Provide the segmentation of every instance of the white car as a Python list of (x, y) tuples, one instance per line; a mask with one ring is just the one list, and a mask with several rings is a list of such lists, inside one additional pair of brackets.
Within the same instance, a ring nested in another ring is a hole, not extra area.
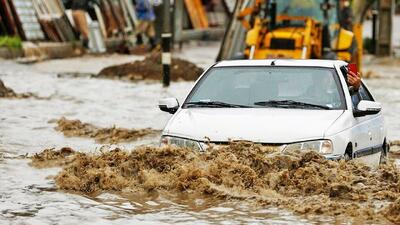
[(210, 142), (219, 145), (242, 140), (267, 145), (280, 146), (283, 152), (295, 149), (315, 150), (329, 159), (349, 159), (372, 155), (381, 155), (381, 161), (386, 156), (389, 150), (384, 121), (381, 111), (381, 104), (376, 102), (364, 83), (358, 92), (354, 92), (347, 84), (347, 63), (342, 61), (328, 60), (246, 60), (222, 61), (212, 66), (200, 77), (182, 105), (174, 98), (160, 100), (159, 105), (161, 110), (174, 114), (166, 126), (162, 134), (161, 145), (174, 145), (193, 148), (202, 151), (206, 150), (206, 143)]

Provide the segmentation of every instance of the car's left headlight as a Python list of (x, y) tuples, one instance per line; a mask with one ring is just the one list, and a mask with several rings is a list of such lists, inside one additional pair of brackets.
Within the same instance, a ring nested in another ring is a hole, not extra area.
[(192, 140), (183, 138), (168, 136), (162, 136), (160, 145), (162, 146), (171, 145), (179, 147), (184, 147), (194, 149), (192, 150), (202, 151), (202, 148), (199, 142)]
[(287, 145), (284, 149), (283, 151), (286, 152), (286, 151), (299, 150), (310, 150), (315, 151), (321, 154), (329, 154), (333, 153), (333, 144), (331, 140), (317, 140), (315, 141), (301, 142)]

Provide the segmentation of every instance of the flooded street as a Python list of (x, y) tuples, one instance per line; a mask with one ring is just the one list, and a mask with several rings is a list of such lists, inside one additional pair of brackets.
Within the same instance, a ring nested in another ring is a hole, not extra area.
[[(299, 224), (350, 223), (345, 216), (309, 216), (299, 215), (291, 211), (234, 198), (226, 200), (211, 196), (207, 197), (192, 193), (150, 192), (146, 194), (130, 193), (119, 194), (112, 191), (98, 195), (87, 195), (57, 190), (54, 178), (62, 169), (57, 167), (38, 169), (29, 165), (31, 161), (24, 156), (31, 156), (45, 149), (69, 147), (79, 152), (90, 153), (98, 151), (105, 145), (109, 149), (120, 148), (129, 150), (141, 145), (158, 146), (159, 135), (150, 135), (128, 143), (102, 144), (91, 138), (77, 137), (66, 137), (55, 129), (60, 118), (75, 119), (100, 127), (116, 127), (130, 129), (143, 129), (162, 130), (171, 116), (160, 111), (157, 106), (159, 99), (167, 97), (177, 97), (181, 103), (194, 82), (175, 82), (168, 88), (163, 88), (161, 83), (152, 81), (131, 82), (91, 78), (89, 74), (97, 74), (103, 67), (117, 63), (124, 63), (143, 58), (136, 56), (89, 56), (82, 59), (53, 60), (32, 65), (23, 65), (10, 61), (0, 60), (0, 79), (17, 93), (33, 93), (42, 98), (8, 99), (0, 99), (0, 224), (163, 224)], [(381, 78), (365, 80), (378, 102), (382, 101), (390, 140), (400, 140), (400, 69), (399, 65), (372, 61), (365, 66), (365, 71), (373, 71), (379, 74)], [(191, 46), (191, 50), (176, 55), (186, 58), (190, 55), (192, 61), (203, 68), (212, 64), (217, 50), (217, 44)]]
[[(55, 191), (54, 182), (46, 177), (56, 175), (59, 169), (34, 170), (27, 164), (29, 160), (13, 159), (21, 155), (37, 153), (46, 148), (59, 148), (67, 146), (84, 151), (93, 151), (102, 146), (91, 139), (79, 138), (65, 138), (62, 133), (55, 131), (56, 124), (48, 122), (63, 117), (71, 119), (78, 119), (100, 126), (108, 127), (114, 125), (127, 128), (150, 128), (161, 130), (170, 117), (157, 109), (158, 99), (170, 96), (176, 96), (182, 99), (193, 84), (188, 82), (175, 83), (168, 89), (163, 89), (161, 83), (133, 83), (109, 80), (93, 79), (86, 77), (58, 77), (58, 73), (98, 73), (107, 60), (99, 57), (96, 64), (91, 60), (89, 65), (85, 67), (85, 63), (80, 64), (79, 58), (72, 62), (44, 62), (40, 65), (29, 66), (17, 64), (11, 61), (0, 61), (0, 77), (6, 85), (18, 93), (33, 92), (50, 100), (20, 99), (0, 99), (0, 105), (1, 111), (0, 128), (0, 224), (46, 224), (53, 223), (62, 224), (103, 222), (109, 224), (110, 220), (126, 217), (127, 213), (123, 206), (129, 204), (128, 200), (120, 206), (116, 203), (112, 203), (114, 196), (107, 200), (98, 200)], [(147, 144), (158, 144), (158, 137), (147, 138), (133, 143), (117, 145), (129, 149), (136, 145)], [(110, 204), (103, 203), (109, 200)]]
[(400, 60), (398, 59), (393, 62), (387, 62), (388, 60), (371, 59), (371, 61), (366, 60), (364, 64), (364, 72), (367, 73), (370, 71), (376, 74), (379, 74), (380, 77), (375, 79), (367, 79), (363, 81), (367, 84), (375, 98), (375, 100), (383, 104), (383, 111), (384, 113), (388, 131), (388, 138), (391, 140), (400, 140), (400, 116), (398, 113), (400, 109), (400, 92), (398, 88), (400, 84)]

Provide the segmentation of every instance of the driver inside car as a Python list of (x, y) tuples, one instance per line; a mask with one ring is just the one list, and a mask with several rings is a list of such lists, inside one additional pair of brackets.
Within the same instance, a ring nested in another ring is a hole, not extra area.
[[(316, 76), (314, 81), (314, 85), (309, 88), (306, 92), (306, 96), (315, 96), (319, 103), (327, 106), (332, 107), (336, 102), (340, 102), (339, 96), (334, 95), (332, 90), (335, 86), (334, 81), (331, 76)], [(355, 73), (351, 71), (341, 71), (344, 73), (348, 73), (346, 77), (350, 92), (353, 97), (357, 93), (361, 85), (361, 73)], [(326, 98), (322, 98), (323, 95)], [(320, 94), (325, 93), (327, 94)]]
[(337, 88), (335, 82), (335, 81), (332, 75), (321, 75), (323, 76), (317, 75), (319, 76), (312, 76), (313, 81), (313, 85), (311, 85), (308, 89), (305, 94), (305, 96), (311, 96), (314, 101), (320, 105), (328, 106), (328, 107), (332, 108), (333, 106), (337, 106), (337, 104), (340, 104), (340, 96), (338, 95)]

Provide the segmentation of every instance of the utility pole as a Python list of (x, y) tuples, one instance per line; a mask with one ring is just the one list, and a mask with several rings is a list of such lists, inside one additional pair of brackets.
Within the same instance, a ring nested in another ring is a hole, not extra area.
[(174, 41), (175, 43), (183, 41), (182, 40), (183, 23), (184, 11), (184, 0), (174, 0)]
[(380, 56), (390, 56), (391, 52), (392, 44), (392, 29), (393, 25), (394, 5), (394, 0), (379, 0), (379, 15), (378, 19), (379, 21), (379, 25), (377, 49), (377, 55)]
[(377, 50), (377, 27), (378, 11), (376, 10), (372, 10), (372, 54), (376, 54)]
[(171, 27), (171, 20), (170, 15), (171, 17), (170, 8), (170, 0), (163, 0), (163, 31), (161, 36), (162, 38), (162, 48), (163, 52), (162, 53), (163, 75), (163, 86), (167, 88), (170, 84), (170, 68), (172, 60), (171, 51), (171, 42), (172, 38)]

